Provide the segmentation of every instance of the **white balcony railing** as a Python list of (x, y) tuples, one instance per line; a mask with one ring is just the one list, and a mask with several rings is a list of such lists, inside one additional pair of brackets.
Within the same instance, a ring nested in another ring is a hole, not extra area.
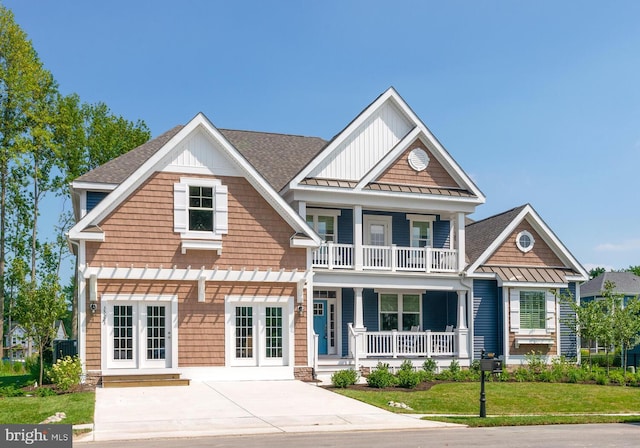
[[(361, 247), (362, 253), (362, 267), (366, 270), (398, 271), (435, 272), (457, 272), (457, 249), (438, 249), (427, 247), (421, 248), (411, 247), (366, 245)], [(332, 269), (355, 269), (355, 247), (350, 244), (339, 244), (330, 242), (324, 244), (313, 252), (312, 263), (314, 267), (322, 267)]]

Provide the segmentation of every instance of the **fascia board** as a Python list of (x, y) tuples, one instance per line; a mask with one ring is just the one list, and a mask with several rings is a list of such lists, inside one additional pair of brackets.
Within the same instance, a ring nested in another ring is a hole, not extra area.
[(383, 173), (407, 148), (412, 142), (420, 136), (422, 130), (415, 126), (410, 132), (403, 137), (393, 150), (388, 153), (385, 157), (364, 176), (353, 190), (362, 190), (365, 186)]
[(76, 241), (81, 240), (88, 241), (105, 242), (105, 234), (102, 232), (89, 232), (75, 231), (74, 232), (72, 228), (67, 235), (68, 240), (72, 241)]
[(392, 87), (388, 89), (363, 111), (337, 136), (330, 143), (330, 144), (296, 175), (289, 184), (293, 189), (312, 171), (341, 144), (384, 103), (391, 97), (397, 94)]
[(321, 239), (307, 224), (302, 218), (293, 211), (275, 191), (222, 135), (203, 114), (199, 113), (182, 129), (128, 178), (71, 229), (70, 235), (74, 235), (89, 224), (99, 222), (109, 214), (163, 163), (168, 154), (182, 141), (199, 127), (201, 127), (216, 139), (226, 151), (226, 155), (231, 159), (246, 176), (250, 183), (260, 191), (262, 191), (265, 198), (294, 229), (306, 233), (317, 244), (321, 244)]
[(101, 183), (77, 181), (73, 181), (71, 184), (71, 188), (75, 190), (81, 190), (104, 191), (112, 191), (117, 188), (118, 184), (110, 183)]

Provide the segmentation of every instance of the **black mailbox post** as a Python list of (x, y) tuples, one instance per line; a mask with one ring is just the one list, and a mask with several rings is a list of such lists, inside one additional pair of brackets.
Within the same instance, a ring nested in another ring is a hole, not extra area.
[(494, 354), (492, 353), (487, 354), (484, 349), (481, 352), (480, 366), (481, 380), (480, 407), (480, 418), (486, 418), (486, 405), (485, 382), (485, 371), (494, 374), (498, 374), (502, 372), (502, 361), (494, 358)]

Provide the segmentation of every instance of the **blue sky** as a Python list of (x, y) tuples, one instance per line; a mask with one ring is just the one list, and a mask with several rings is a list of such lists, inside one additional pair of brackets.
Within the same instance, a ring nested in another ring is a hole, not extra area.
[(113, 112), (131, 120), (144, 119), (155, 136), (203, 111), (217, 127), (318, 136), (329, 140), (384, 90), (393, 85), (485, 194), (488, 201), (471, 217), (480, 219), (529, 202), (585, 267), (623, 268), (640, 264), (640, 215), (638, 181), (640, 163), (640, 1), (562, 1), (331, 1), (164, 1), (4, 0), (65, 93), (77, 92), (84, 102), (105, 102)]

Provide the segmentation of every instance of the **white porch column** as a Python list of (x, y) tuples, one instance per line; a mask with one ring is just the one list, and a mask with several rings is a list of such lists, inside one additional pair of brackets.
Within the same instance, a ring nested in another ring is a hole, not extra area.
[(363, 288), (354, 288), (354, 328), (356, 331), (364, 329), (363, 314)]
[(457, 236), (456, 240), (457, 246), (456, 245), (457, 253), (457, 271), (461, 273), (465, 266), (465, 246), (466, 242), (465, 233), (465, 214), (459, 211), (456, 218), (456, 230)]
[(458, 292), (457, 317), (457, 326), (455, 331), (456, 335), (457, 349), (459, 358), (469, 358), (469, 331), (466, 324), (467, 304), (467, 295), (465, 290), (459, 290)]
[[(356, 334), (356, 341), (357, 347), (356, 351), (358, 359), (361, 357), (366, 358), (367, 356), (365, 339), (366, 335), (366, 328), (364, 327), (363, 298), (363, 288), (359, 287), (354, 288), (354, 331)], [(359, 368), (356, 365), (356, 370)]]
[(301, 217), (306, 220), (306, 202), (304, 201), (300, 201), (298, 204), (298, 212)]
[[(362, 248), (363, 242), (363, 227), (362, 206), (354, 206), (353, 215), (353, 232), (354, 252), (354, 256), (355, 270), (361, 271), (363, 268), (363, 252)], [(356, 324), (356, 328), (358, 327)]]

